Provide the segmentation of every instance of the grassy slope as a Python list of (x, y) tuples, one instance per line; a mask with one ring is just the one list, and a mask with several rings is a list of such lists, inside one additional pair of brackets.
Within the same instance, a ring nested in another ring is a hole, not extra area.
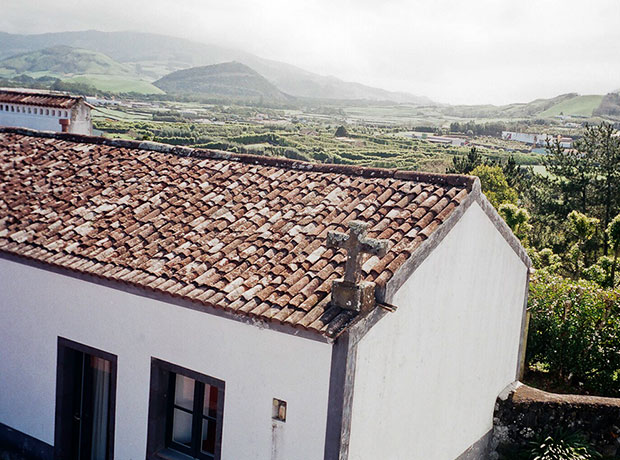
[(24, 74), (34, 78), (45, 76), (55, 77), (67, 81), (85, 83), (103, 91), (123, 93), (132, 92), (143, 94), (162, 94), (163, 91), (138, 76), (130, 65), (120, 63), (101, 53), (94, 51), (64, 46), (58, 46), (21, 54), (0, 61), (0, 76), (9, 77)]
[(72, 77), (64, 80), (66, 81), (83, 83), (91, 85), (100, 90), (109, 92), (124, 93), (133, 92), (143, 94), (162, 94), (165, 92), (148, 82), (137, 78), (119, 76), (103, 75), (93, 75), (87, 74)]
[(585, 95), (583, 96), (579, 96), (559, 103), (544, 111), (539, 114), (540, 117), (552, 117), (562, 115), (569, 115), (589, 117), (592, 116), (593, 111), (599, 106), (603, 98), (603, 95)]
[(63, 46), (59, 46), (35, 51), (14, 56), (0, 61), (0, 68), (4, 72), (11, 72), (15, 74), (34, 74), (42, 72), (58, 75), (94, 74), (113, 75), (134, 75), (131, 67), (117, 62), (105, 55), (94, 51)]

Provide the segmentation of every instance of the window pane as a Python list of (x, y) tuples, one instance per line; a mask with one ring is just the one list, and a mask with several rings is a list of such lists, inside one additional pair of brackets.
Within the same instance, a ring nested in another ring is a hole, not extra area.
[(203, 419), (202, 433), (201, 442), (201, 451), (208, 454), (214, 455), (215, 451), (216, 424), (215, 422), (207, 419)]
[(193, 410), (194, 392), (194, 388), (195, 382), (193, 379), (177, 374), (176, 373), (175, 396), (175, 404), (181, 407), (185, 408), (189, 410)]
[(217, 388), (207, 384), (205, 384), (205, 388), (204, 405), (203, 414), (214, 418), (217, 416), (218, 396), (218, 390)]
[(173, 427), (173, 441), (191, 447), (192, 425), (192, 415), (184, 411), (174, 408)]
[(89, 355), (90, 361), (90, 370), (92, 374), (92, 418), (91, 455), (91, 459), (105, 459), (107, 454), (108, 430), (108, 421), (110, 406), (111, 370), (111, 362), (105, 359)]

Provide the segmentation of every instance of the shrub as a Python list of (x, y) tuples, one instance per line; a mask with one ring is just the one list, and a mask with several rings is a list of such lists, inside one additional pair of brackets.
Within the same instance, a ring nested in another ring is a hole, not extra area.
[(530, 286), (529, 308), (531, 315), (527, 355), (528, 363), (544, 363), (556, 379), (569, 384), (582, 386), (587, 391), (608, 396), (620, 396), (620, 290), (603, 289), (595, 283), (583, 280), (575, 281), (544, 272), (537, 273)]
[(541, 436), (530, 443), (523, 457), (529, 460), (592, 460), (596, 458), (601, 458), (600, 453), (596, 452), (580, 433), (576, 432), (568, 433), (559, 430), (552, 434), (545, 436)]

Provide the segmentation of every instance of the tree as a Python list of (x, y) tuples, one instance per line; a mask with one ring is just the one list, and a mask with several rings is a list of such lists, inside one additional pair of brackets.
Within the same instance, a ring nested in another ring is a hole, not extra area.
[(611, 247), (612, 256), (613, 258), (610, 273), (610, 283), (611, 287), (617, 286), (620, 282), (620, 281), (616, 282), (616, 275), (618, 268), (619, 259), (620, 255), (620, 214), (618, 214), (610, 223), (607, 229), (607, 234)]
[[(576, 142), (576, 148), (588, 159), (592, 166), (595, 198), (595, 207), (603, 206), (598, 213), (603, 229), (607, 229), (612, 217), (620, 211), (620, 138), (612, 125), (608, 123), (603, 123), (597, 126), (586, 128), (583, 138)], [(608, 239), (605, 233), (604, 251), (607, 255)]]
[(344, 126), (342, 126), (342, 125), (338, 127), (335, 133), (335, 137), (349, 137), (349, 134), (347, 130)]
[(527, 243), (528, 234), (532, 227), (529, 223), (530, 215), (526, 209), (520, 208), (514, 204), (510, 203), (504, 203), (499, 206), (498, 211), (515, 235), (521, 240), (523, 244)]
[(486, 163), (484, 158), (477, 151), (476, 147), (472, 147), (470, 151), (466, 156), (457, 156), (453, 157), (453, 164), (451, 168), (448, 168), (447, 172), (451, 174), (470, 174), (476, 167)]
[(579, 209), (582, 213), (587, 214), (589, 210), (590, 197), (593, 193), (593, 187), (596, 174), (593, 155), (573, 149), (566, 149), (561, 146), (559, 140), (555, 140), (554, 143), (547, 143), (548, 156), (544, 164), (551, 175), (547, 181), (551, 184), (563, 201), (562, 206), (566, 216), (572, 209)]
[(502, 164), (502, 169), (509, 185), (514, 188), (520, 188), (523, 184), (525, 178), (525, 174), (523, 170), (516, 162), (514, 155), (510, 155), (510, 156), (506, 162)]
[(471, 171), (471, 174), (479, 177), (482, 189), (486, 196), (495, 208), (499, 208), (501, 204), (508, 203), (516, 205), (518, 199), (518, 195), (515, 189), (511, 188), (508, 184), (501, 167), (482, 164)]
[(581, 277), (585, 267), (589, 265), (595, 257), (597, 246), (595, 240), (599, 219), (589, 217), (584, 214), (577, 211), (573, 211), (567, 216), (566, 227), (566, 246), (570, 249), (566, 252), (565, 263), (565, 268), (573, 278), (578, 279)]

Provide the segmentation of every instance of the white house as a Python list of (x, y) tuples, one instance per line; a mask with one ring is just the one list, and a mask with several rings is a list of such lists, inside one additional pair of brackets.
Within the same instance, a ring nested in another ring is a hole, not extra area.
[(329, 460), (394, 459), (445, 460), (485, 458), (496, 396), (518, 377), (523, 349), (529, 257), (481, 192), (477, 178), (324, 164), (137, 142), (5, 128), (0, 131), (0, 442), (42, 459), (200, 459)]
[(0, 126), (19, 127), (48, 131), (65, 132), (88, 135), (92, 135), (92, 127), (91, 110), (93, 106), (86, 102), (82, 96), (73, 96), (66, 93), (50, 92), (37, 90), (0, 88)]
[(558, 136), (554, 136), (547, 134), (537, 134), (516, 132), (506, 131), (502, 131), (502, 138), (505, 140), (510, 140), (522, 142), (528, 144), (542, 146), (544, 147), (548, 142), (553, 143), (556, 139), (560, 144), (560, 146), (564, 148), (573, 148), (573, 139), (569, 137)]

